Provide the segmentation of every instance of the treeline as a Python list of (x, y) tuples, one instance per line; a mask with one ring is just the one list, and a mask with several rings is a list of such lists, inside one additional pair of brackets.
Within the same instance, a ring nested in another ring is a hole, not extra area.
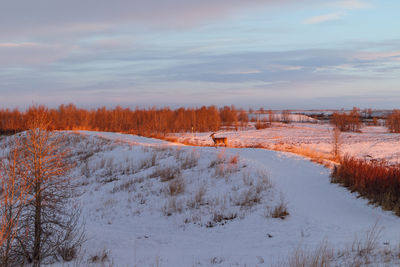
[[(142, 135), (163, 134), (174, 132), (187, 132), (192, 131), (196, 132), (215, 131), (219, 130), (222, 126), (235, 128), (236, 130), (240, 127), (246, 127), (248, 120), (247, 113), (243, 110), (237, 109), (233, 106), (226, 106), (222, 108), (218, 108), (214, 106), (204, 106), (200, 108), (183, 108), (175, 109), (165, 108), (135, 109), (123, 108), (119, 106), (112, 109), (108, 109), (104, 107), (90, 110), (79, 108), (72, 104), (67, 105), (61, 105), (55, 109), (50, 109), (43, 106), (48, 118), (52, 121), (51, 130), (88, 130), (107, 131), (131, 133)], [(17, 109), (12, 110), (6, 109), (0, 110), (0, 132), (3, 134), (19, 132), (27, 129), (27, 122), (31, 112), (36, 107), (32, 107), (23, 113)]]

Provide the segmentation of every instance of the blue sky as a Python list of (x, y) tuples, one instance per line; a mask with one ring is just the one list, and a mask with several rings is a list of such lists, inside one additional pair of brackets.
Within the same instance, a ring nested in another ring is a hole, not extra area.
[(3, 107), (25, 107), (35, 102), (52, 106), (72, 102), (81, 107), (114, 106), (119, 104), (127, 107), (225, 105), (234, 104), (239, 107), (294, 108), (350, 108), (354, 106), (377, 108), (400, 108), (400, 27), (400, 1), (342, 0), (285, 0), (281, 1), (263, 0), (248, 1), (236, 0), (203, 1), (191, 0), (148, 0), (84, 0), (55, 1), (51, 0), (11, 0), (2, 2), (0, 13), (0, 98)]

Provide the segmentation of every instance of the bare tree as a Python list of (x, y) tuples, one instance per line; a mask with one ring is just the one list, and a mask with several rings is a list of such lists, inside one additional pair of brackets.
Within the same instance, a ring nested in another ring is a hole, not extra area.
[(288, 110), (283, 110), (281, 114), (281, 121), (284, 123), (290, 123), (290, 111)]
[(268, 117), (269, 123), (271, 126), (273, 122), (276, 121), (275, 115), (273, 111), (272, 110), (268, 110)]
[(333, 130), (332, 135), (333, 147), (332, 151), (335, 158), (338, 159), (340, 158), (340, 151), (342, 142), (342, 138), (340, 129), (337, 127), (336, 126)]
[(13, 265), (15, 262), (13, 252), (15, 248), (15, 237), (17, 236), (19, 219), (23, 207), (28, 200), (28, 192), (30, 189), (30, 185), (26, 179), (24, 179), (25, 176), (20, 164), (21, 160), (21, 147), (17, 138), (11, 138), (8, 143), (9, 151), (6, 156), (2, 160), (0, 165), (1, 173), (1, 200), (0, 198), (1, 208), (0, 212), (1, 216), (0, 239), (0, 264), (5, 267)]
[[(64, 147), (65, 139), (62, 134), (49, 131), (50, 121), (47, 116), (47, 108), (41, 106), (30, 108), (27, 114), (29, 116), (26, 135), (23, 139), (22, 144), (24, 148), (24, 157), (21, 163), (26, 172), (26, 180), (30, 183), (31, 189), (29, 193), (31, 200), (25, 206), (21, 214), (19, 237), (19, 252), (26, 262), (31, 263), (35, 266), (39, 266), (45, 260), (54, 260), (65, 254), (67, 250), (74, 250), (83, 240), (83, 235), (78, 226), (79, 214), (73, 207), (69, 207), (69, 203), (74, 191), (71, 181), (67, 174), (72, 166), (66, 159), (68, 154)], [(70, 255), (74, 251), (68, 251)]]

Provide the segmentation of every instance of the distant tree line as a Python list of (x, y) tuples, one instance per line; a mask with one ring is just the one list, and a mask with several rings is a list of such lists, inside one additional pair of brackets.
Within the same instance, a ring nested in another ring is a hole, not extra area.
[[(244, 110), (238, 109), (233, 106), (227, 106), (220, 108), (213, 106), (203, 106), (199, 108), (183, 108), (173, 109), (167, 108), (131, 109), (118, 106), (112, 109), (108, 109), (104, 107), (90, 110), (79, 108), (72, 104), (62, 105), (55, 109), (43, 108), (48, 118), (52, 121), (51, 130), (91, 130), (121, 132), (143, 135), (162, 134), (173, 132), (188, 132), (193, 131), (197, 132), (216, 131), (223, 127), (231, 127), (238, 130), (238, 128), (247, 126), (248, 120), (248, 115)], [(17, 109), (12, 110), (6, 109), (0, 110), (0, 132), (3, 134), (11, 134), (27, 129), (27, 122), (32, 109), (31, 107), (26, 111), (22, 112)]]

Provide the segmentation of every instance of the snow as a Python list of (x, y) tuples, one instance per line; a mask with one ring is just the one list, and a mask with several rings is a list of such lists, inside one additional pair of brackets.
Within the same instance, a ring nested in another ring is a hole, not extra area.
[[(76, 200), (81, 203), (88, 239), (83, 248), (80, 264), (91, 264), (90, 258), (104, 250), (109, 256), (106, 262), (119, 266), (267, 266), (283, 261), (301, 244), (313, 249), (326, 239), (336, 249), (352, 246), (356, 237), (363, 239), (366, 231), (377, 222), (382, 229), (379, 247), (384, 243), (393, 248), (399, 244), (400, 237), (399, 218), (391, 213), (370, 205), (365, 200), (337, 185), (330, 183), (329, 170), (293, 154), (252, 148), (229, 148), (193, 147), (142, 137), (114, 133), (82, 132), (75, 136), (70, 145), (78, 166), (73, 174), (80, 184), (81, 196)], [(317, 144), (323, 148), (329, 145), (329, 127), (311, 124), (306, 124), (275, 127), (260, 131), (226, 132), (230, 142), (237, 143), (290, 141), (302, 144)], [(345, 134), (345, 142), (359, 144), (351, 152), (362, 154), (369, 144), (368, 153), (388, 158), (386, 151), (398, 136), (384, 133), (381, 128), (373, 128), (361, 134)], [(152, 177), (166, 168), (181, 168), (185, 159), (189, 159), (187, 168), (181, 171), (181, 177), (185, 183), (185, 192), (172, 197), (164, 193), (169, 182), (162, 182), (160, 177)], [(266, 172), (271, 183), (265, 182), (260, 194), (260, 202), (250, 206), (236, 205), (243, 202), (247, 191), (253, 191)], [(290, 215), (283, 220), (266, 216), (267, 210), (280, 202), (282, 197), (287, 204)], [(202, 200), (194, 209), (188, 204), (202, 185), (207, 189)], [(226, 216), (236, 213), (237, 217), (207, 226), (216, 212)], [(176, 212), (167, 210), (172, 198), (182, 205), (182, 211)], [(374, 150), (372, 144), (382, 136), (386, 136), (383, 142), (384, 147)], [(209, 143), (208, 134), (195, 134), (200, 142)], [(394, 256), (391, 260), (394, 266), (400, 262)], [(382, 258), (378, 257), (372, 266), (377, 266)]]
[[(315, 123), (319, 121), (309, 116), (301, 114), (287, 114), (286, 116), (288, 121), (291, 122), (313, 122)], [(253, 114), (249, 114), (249, 119), (254, 119), (264, 121), (269, 121), (270, 117), (269, 118), (269, 114), (257, 114), (251, 113)], [(273, 120), (277, 121), (281, 121), (284, 120), (284, 115), (281, 113), (273, 113), (272, 118), (273, 116)]]
[[(327, 124), (301, 123), (284, 124), (282, 123), (274, 123), (272, 127), (260, 130), (250, 129), (243, 131), (230, 131), (218, 132), (216, 136), (220, 137), (224, 136), (228, 137), (229, 146), (234, 147), (241, 147), (258, 146), (269, 147), (274, 149), (282, 145), (290, 145), (307, 148), (323, 153), (331, 153), (333, 146), (333, 129), (331, 125)], [(360, 133), (343, 132), (341, 135), (341, 143), (340, 148), (342, 155), (346, 154), (362, 158), (366, 158), (383, 159), (395, 164), (400, 162), (400, 134), (389, 133), (386, 127), (378, 126), (367, 126), (362, 128)], [(190, 133), (183, 133), (176, 136), (180, 142), (186, 141), (201, 145), (213, 145), (212, 141), (209, 137), (209, 133), (196, 133), (193, 135)]]

